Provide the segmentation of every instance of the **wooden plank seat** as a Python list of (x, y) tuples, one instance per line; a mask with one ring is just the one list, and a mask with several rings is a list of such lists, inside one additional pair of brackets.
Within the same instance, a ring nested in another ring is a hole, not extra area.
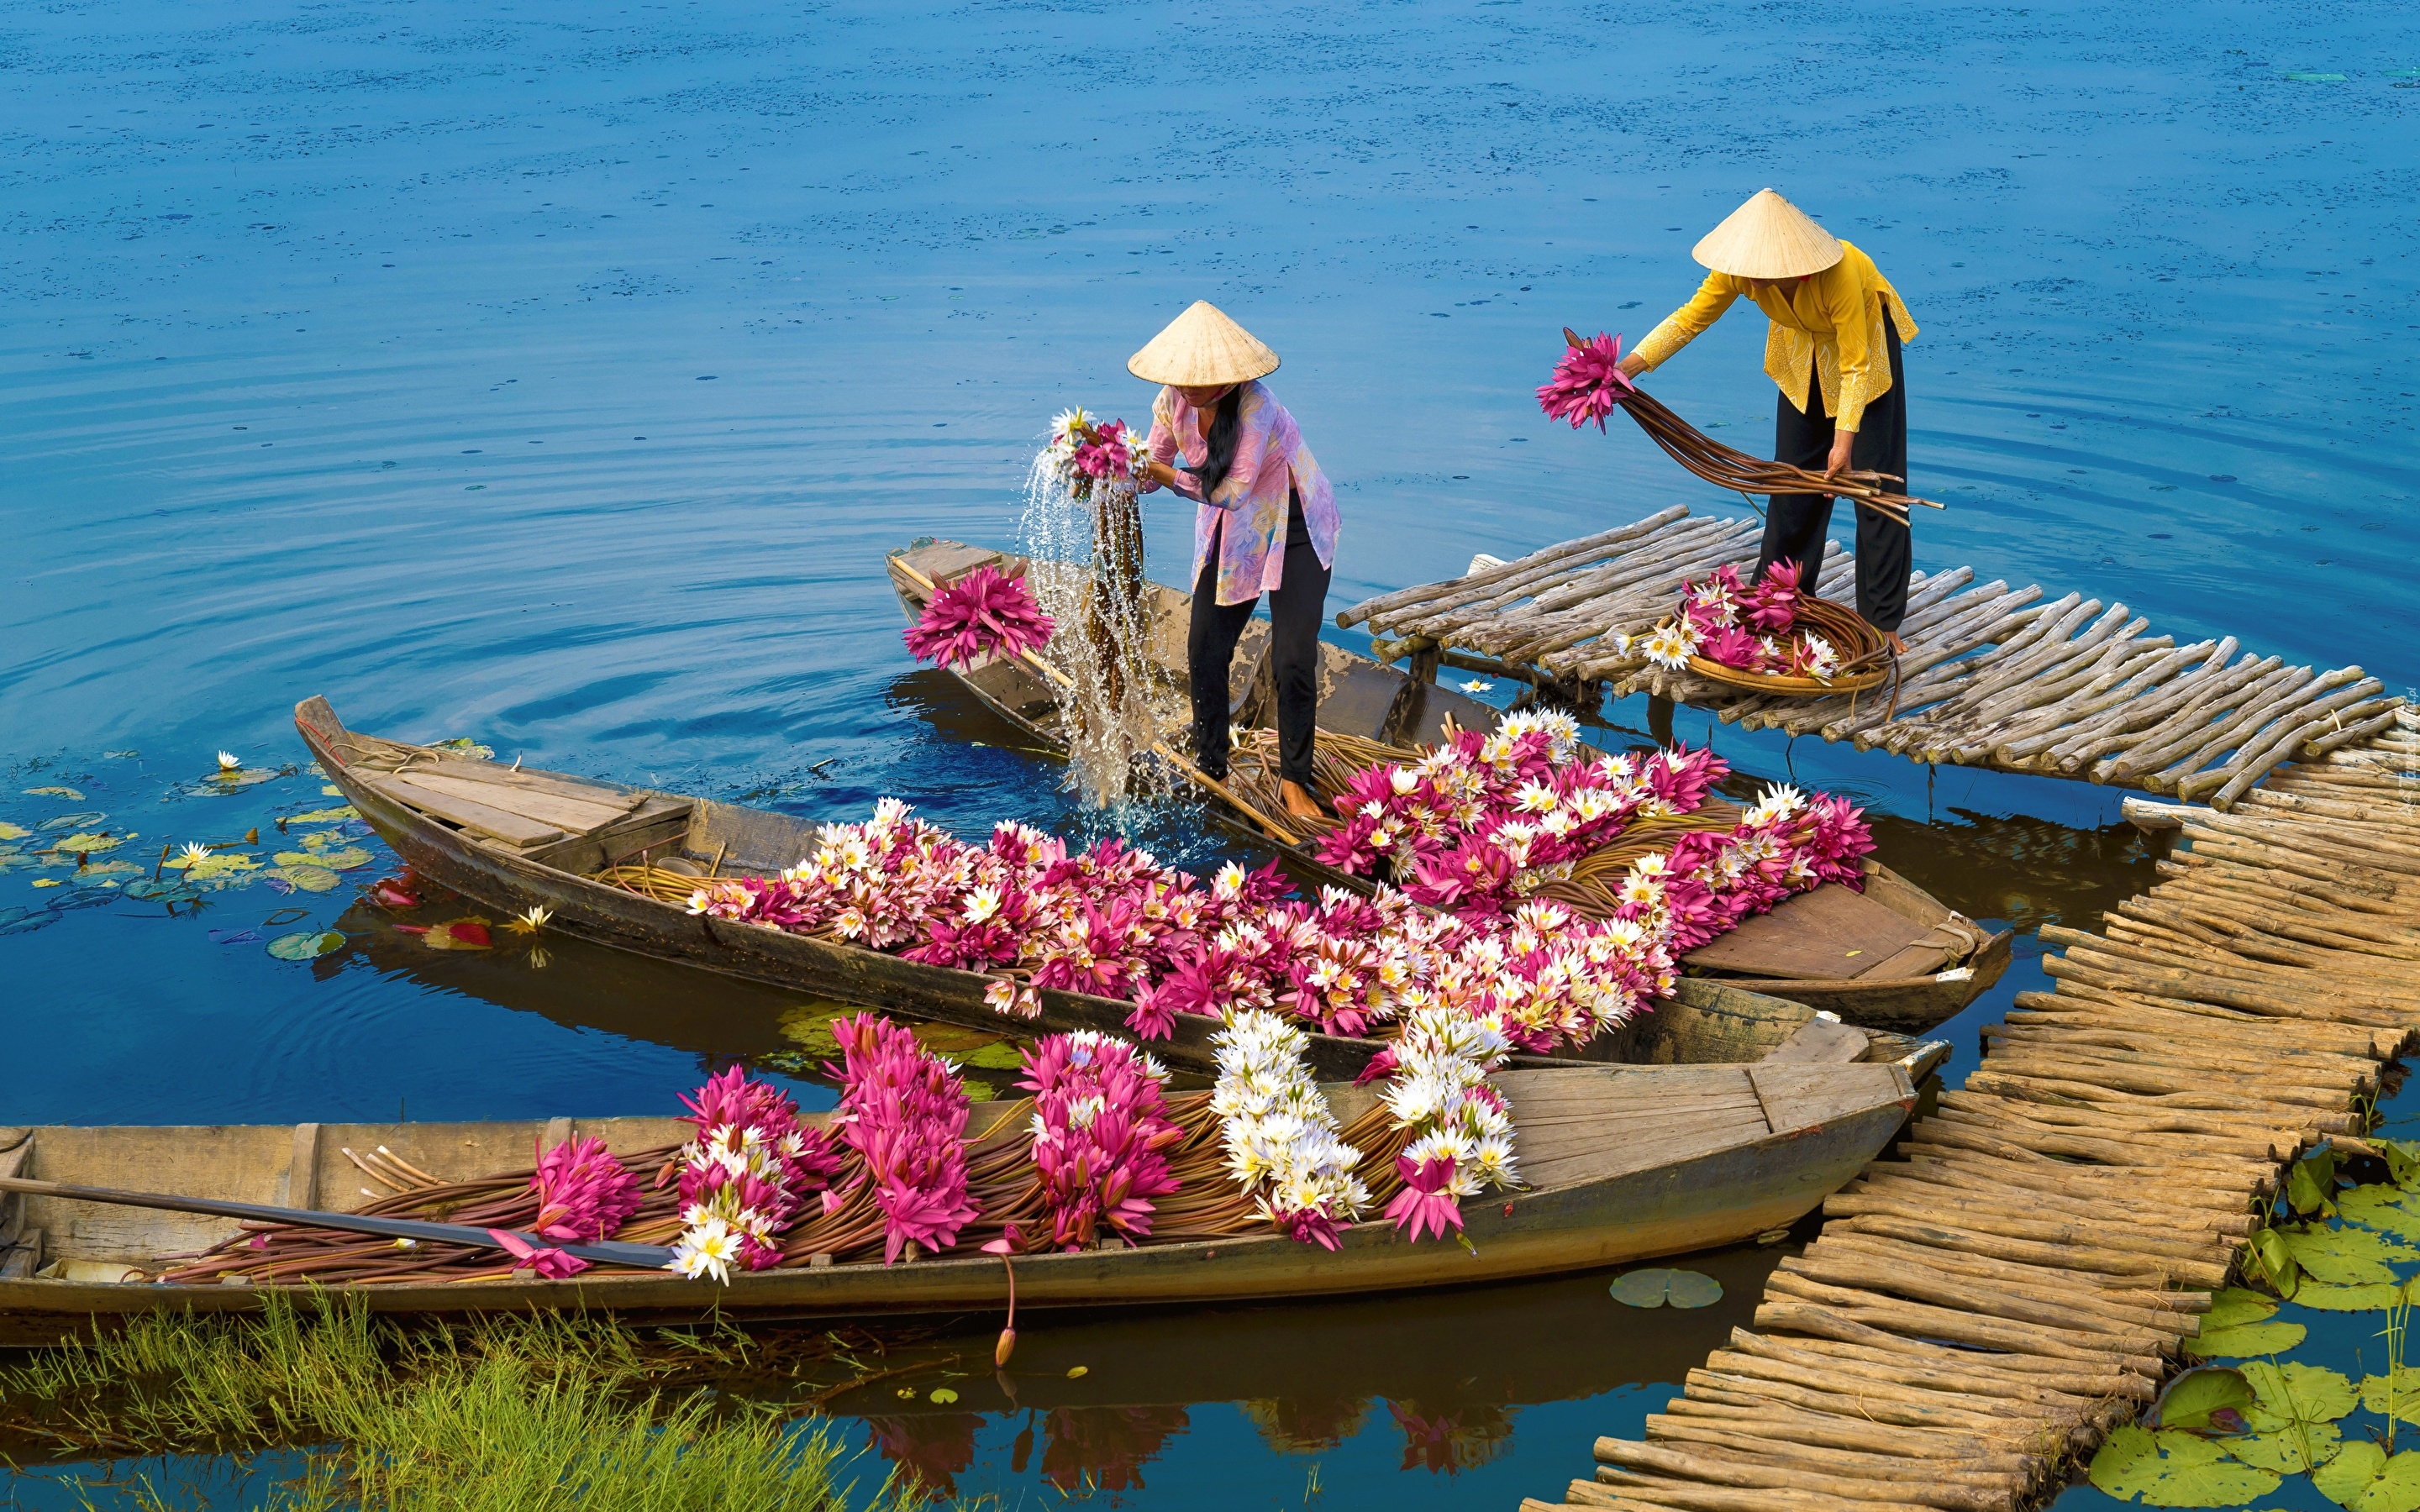
[(1907, 975), (1936, 969), (1948, 953), (1947, 948), (1934, 948), (1929, 957), (1912, 949), (1934, 933), (1926, 926), (1845, 887), (1829, 885), (1789, 898), (1767, 914), (1744, 920), (1737, 928), (1690, 952), (1685, 960), (1693, 966), (1770, 978), (1849, 980), (1872, 974)]

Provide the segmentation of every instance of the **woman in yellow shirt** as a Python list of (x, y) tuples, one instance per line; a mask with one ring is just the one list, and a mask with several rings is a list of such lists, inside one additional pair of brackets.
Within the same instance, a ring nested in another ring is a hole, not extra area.
[[(1902, 301), (1864, 252), (1833, 237), (1776, 192), (1765, 188), (1697, 244), (1692, 256), (1712, 270), (1690, 301), (1656, 327), (1620, 364), (1631, 377), (1653, 369), (1714, 323), (1740, 296), (1749, 298), (1770, 319), (1764, 371), (1777, 385), (1776, 460), (1827, 473), (1861, 469), (1891, 474), (1906, 493), (1906, 416), (1900, 347), (1918, 332)], [(1911, 566), (1909, 529), (1860, 504), (1855, 543), (1858, 612), (1898, 649)], [(1830, 523), (1833, 495), (1773, 495), (1756, 571), (1759, 579), (1775, 561), (1793, 560), (1807, 569), (1810, 589)]]

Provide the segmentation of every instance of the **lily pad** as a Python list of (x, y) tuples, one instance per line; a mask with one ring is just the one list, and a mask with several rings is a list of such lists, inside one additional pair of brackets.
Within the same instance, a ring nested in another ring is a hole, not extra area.
[(290, 816), (287, 819), (288, 824), (334, 824), (360, 817), (357, 810), (349, 804), (341, 807), (326, 808)]
[(234, 853), (217, 853), (180, 867), (173, 856), (166, 865), (171, 869), (183, 870), (188, 881), (196, 882), (258, 870), (259, 862), (254, 858)]
[(2253, 1388), (2239, 1370), (2222, 1366), (2206, 1366), (2183, 1373), (2163, 1392), (2154, 1408), (2151, 1420), (2157, 1427), (2174, 1429), (2198, 1429), (2211, 1427), (2214, 1414), (2240, 1414), (2257, 1400)]
[(281, 774), (275, 769), (248, 767), (214, 773), (194, 785), (194, 791), (202, 794), (222, 794), (237, 792), (256, 784), (273, 779)]
[(2301, 1271), (2319, 1281), (2339, 1285), (2393, 1284), (2401, 1279), (2394, 1268), (2395, 1263), (2420, 1264), (2420, 1252), (2367, 1229), (2305, 1226), (2273, 1228)]
[(199, 890), (188, 885), (180, 878), (164, 878), (157, 880), (147, 878), (124, 884), (119, 896), (140, 900), (175, 903), (194, 901), (199, 897)]
[(941, 1386), (929, 1391), (928, 1400), (934, 1404), (946, 1405), (955, 1403), (959, 1398), (959, 1394), (953, 1389)]
[(450, 738), (434, 743), (433, 748), (445, 750), (454, 755), (479, 760), (492, 760), (495, 754), (492, 748), (479, 744), (467, 736)]
[(353, 870), (369, 864), (372, 858), (371, 853), (363, 848), (349, 846), (326, 850), (317, 853), (316, 864), (336, 871)]
[(2304, 1324), (2282, 1321), (2257, 1322), (2212, 1329), (2205, 1319), (2204, 1329), (2197, 1336), (2184, 1341), (2189, 1352), (2200, 1359), (2231, 1359), (2258, 1357), (2288, 1352), (2301, 1345), (2308, 1334)]
[(116, 848), (124, 843), (123, 837), (115, 837), (102, 834), (77, 833), (54, 842), (54, 850), (73, 854), (97, 854)]
[(336, 872), (316, 864), (279, 865), (267, 873), (294, 888), (304, 892), (320, 893), (331, 891), (340, 885), (341, 879)]
[(2289, 1169), (2287, 1195), (2288, 1203), (2295, 1211), (2307, 1215), (2333, 1216), (2335, 1212), (2335, 1172), (2341, 1157), (2333, 1146), (2323, 1145), (2295, 1163)]
[(87, 881), (103, 877), (142, 873), (145, 870), (142, 866), (124, 860), (115, 860), (92, 864), (83, 869), (79, 875)]
[(2244, 1435), (2222, 1441), (2230, 1456), (2248, 1464), (2285, 1474), (2304, 1474), (2334, 1459), (2343, 1447), (2340, 1425), (2334, 1423), (2303, 1424), (2273, 1433)]
[(1637, 1307), (1652, 1308), (1668, 1304), (1682, 1309), (1708, 1306), (1722, 1299), (1722, 1287), (1714, 1278), (1694, 1271), (1657, 1268), (1635, 1271), (1617, 1278), (1607, 1288), (1616, 1301)]
[(2296, 1422), (2306, 1424), (2330, 1423), (2350, 1413), (2359, 1399), (2352, 1382), (2340, 1372), (2299, 1362), (2252, 1361), (2241, 1368), (2257, 1396), (2257, 1404), (2243, 1415), (2256, 1432), (2275, 1432)]
[(2327, 1464), (2312, 1472), (2312, 1483), (2319, 1492), (2352, 1512), (2420, 1512), (2420, 1451), (2408, 1451), (2389, 1457), (2383, 1448), (2371, 1442), (2350, 1443)]
[(326, 955), (343, 947), (346, 938), (339, 931), (303, 932), (287, 934), (271, 941), (267, 948), (269, 953), (277, 958), (289, 961), (306, 961)]
[(0, 821), (0, 841), (10, 841), (23, 839), (29, 837), (32, 831), (8, 822)]
[(32, 933), (56, 921), (59, 916), (49, 908), (34, 909), (14, 905), (0, 907), (0, 935)]
[(51, 785), (33, 787), (23, 790), (25, 795), (30, 795), (59, 797), (73, 801), (82, 801), (85, 796), (84, 793), (71, 787)]
[[(2339, 1215), (2350, 1222), (2414, 1241), (2420, 1241), (2420, 1195), (2395, 1185), (2381, 1183), (2355, 1187), (2342, 1194), (2338, 1200)], [(2414, 1175), (2420, 1175), (2420, 1165), (2414, 1165)], [(2395, 1165), (2390, 1155), (2390, 1170)]]
[(2396, 1304), (2403, 1296), (2405, 1288), (2397, 1284), (2376, 1283), (2344, 1286), (2307, 1281), (2297, 1288), (2294, 1300), (2298, 1304), (2322, 1310), (2348, 1312), (2383, 1310)]
[(2391, 1416), (2414, 1424), (2420, 1424), (2420, 1366), (2403, 1365), (2396, 1368), (2391, 1376), (2376, 1375), (2366, 1377), (2359, 1384), (2361, 1405), (2366, 1409), (2381, 1416)]
[(109, 816), (103, 811), (84, 811), (61, 815), (43, 822), (39, 827), (46, 832), (67, 829), (86, 829), (101, 825)]
[(2262, 1293), (2244, 1288), (2226, 1288), (2211, 1294), (2210, 1309), (2200, 1317), (2203, 1332), (2261, 1321), (2273, 1316), (2279, 1309), (2280, 1302)]
[(2237, 1505), (2275, 1489), (2281, 1482), (2280, 1474), (2232, 1459), (2222, 1447), (2183, 1432), (2154, 1432), (2128, 1424), (2114, 1429), (2089, 1465), (2089, 1477), (2095, 1486), (2113, 1498), (2131, 1502), (2139, 1496), (2145, 1504), (2158, 1506), (2215, 1507)]

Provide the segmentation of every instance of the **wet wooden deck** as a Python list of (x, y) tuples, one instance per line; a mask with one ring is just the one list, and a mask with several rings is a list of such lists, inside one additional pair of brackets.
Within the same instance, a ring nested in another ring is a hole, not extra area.
[[(1339, 614), (1339, 625), (1369, 624), (1386, 658), (1409, 656), (1418, 669), (1449, 664), (1553, 684), (1586, 705), (1640, 691), (1716, 711), (1723, 721), (1886, 749), (1916, 760), (2090, 779), (2232, 808), (2273, 767), (2354, 747), (2391, 729), (2402, 702), (2357, 667), (2320, 671), (2242, 651), (2235, 637), (2179, 645), (2119, 603), (1976, 579), (1971, 567), (1915, 576), (1901, 634), (1910, 646), (1894, 688), (1821, 699), (1774, 699), (1651, 664), (1621, 638), (1643, 634), (1672, 612), (1683, 583), (1730, 562), (1752, 568), (1762, 526), (1756, 520), (1695, 516), (1680, 505), (1628, 526), (1545, 548), (1503, 566), (1378, 596)], [(1830, 542), (1817, 592), (1837, 601), (1854, 599), (1854, 560)]]
[(2364, 741), (2276, 771), (2234, 812), (2129, 798), (2129, 818), (2180, 840), (2151, 889), (2107, 915), (2098, 932), (2044, 928), (2055, 991), (2019, 995), (1975, 1072), (1888, 1156), (1827, 1203), (1821, 1237), (1774, 1273), (1755, 1316), (1633, 1440), (1598, 1440), (1593, 1477), (1573, 1481), (1558, 1504), (1628, 1512), (1982, 1512), (2035, 1505), (2055, 1493), (2107, 1432), (2151, 1398), (2232, 1270), (2284, 1164), (2324, 1135), (2355, 1145), (2384, 1062), (2420, 1037), (2420, 719), (2407, 713)]

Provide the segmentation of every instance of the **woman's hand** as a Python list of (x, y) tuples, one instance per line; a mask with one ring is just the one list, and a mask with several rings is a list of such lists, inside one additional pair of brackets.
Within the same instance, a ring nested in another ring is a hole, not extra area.
[(1827, 477), (1837, 476), (1850, 470), (1856, 433), (1852, 430), (1837, 430), (1829, 451), (1825, 471)]
[(1146, 461), (1144, 468), (1144, 475), (1147, 480), (1159, 486), (1171, 488), (1175, 486), (1177, 475), (1173, 466), (1154, 459)]
[(1647, 364), (1635, 351), (1620, 359), (1618, 370), (1625, 377), (1636, 378), (1647, 370)]

